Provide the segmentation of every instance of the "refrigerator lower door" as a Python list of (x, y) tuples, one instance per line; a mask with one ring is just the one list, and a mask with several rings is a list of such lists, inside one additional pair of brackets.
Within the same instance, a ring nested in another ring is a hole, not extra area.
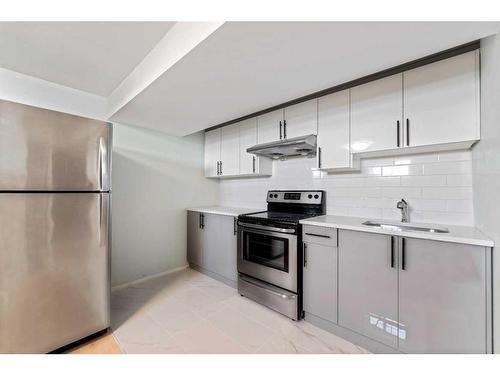
[(0, 353), (42, 353), (49, 352), (84, 337), (109, 327), (109, 267), (108, 229), (109, 215), (109, 193), (0, 193)]

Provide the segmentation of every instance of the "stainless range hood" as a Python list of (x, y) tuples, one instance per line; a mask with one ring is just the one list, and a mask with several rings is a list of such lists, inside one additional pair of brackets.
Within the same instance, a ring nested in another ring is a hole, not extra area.
[(253, 146), (247, 149), (247, 152), (250, 153), (275, 159), (286, 159), (287, 157), (302, 156), (307, 156), (312, 157), (316, 155), (317, 136), (313, 134), (309, 135), (262, 144)]

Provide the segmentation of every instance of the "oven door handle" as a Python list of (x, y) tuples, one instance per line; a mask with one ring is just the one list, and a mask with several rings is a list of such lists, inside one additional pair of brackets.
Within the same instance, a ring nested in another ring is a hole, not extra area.
[(296, 232), (296, 230), (294, 229), (283, 228), (279, 228), (267, 226), (238, 222), (238, 225), (244, 227), (255, 229), (258, 229), (267, 231), (283, 233), (287, 233), (292, 234)]

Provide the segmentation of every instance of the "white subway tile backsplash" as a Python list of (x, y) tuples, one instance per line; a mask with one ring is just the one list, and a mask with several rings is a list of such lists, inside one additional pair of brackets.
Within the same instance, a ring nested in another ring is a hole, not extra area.
[(395, 157), (394, 165), (419, 164), (433, 162), (437, 162), (438, 160), (438, 154), (423, 154), (419, 155), (410, 155), (398, 157)]
[(422, 194), (423, 198), (428, 199), (461, 199), (465, 200), (468, 199), (472, 199), (472, 188), (468, 187), (424, 187), (422, 190)]
[(447, 211), (452, 212), (456, 212), (469, 213), (473, 212), (473, 207), (472, 200), (450, 200), (446, 202)]
[(419, 187), (387, 187), (382, 189), (381, 193), (383, 197), (392, 198), (402, 198), (406, 199), (413, 198), (420, 198), (422, 195), (422, 189)]
[(461, 174), (471, 174), (472, 167), (471, 164), (471, 160), (467, 161), (463, 161), (443, 162), (427, 164), (423, 164), (423, 175), (438, 175)]
[(422, 165), (418, 164), (414, 165), (406, 165), (390, 166), (386, 166), (382, 168), (382, 175), (385, 176), (401, 176), (418, 175), (422, 175)]
[(464, 174), (460, 175), (450, 175), (446, 176), (447, 184), (449, 186), (472, 186), (472, 175), (470, 174)]
[(361, 170), (344, 173), (328, 173), (312, 169), (316, 166), (316, 159), (300, 158), (274, 162), (274, 174), (268, 178), (220, 180), (220, 205), (262, 208), (265, 204), (266, 194), (268, 189), (320, 189), (327, 191), (327, 215), (356, 216), (392, 220), (401, 220), (401, 212), (396, 207), (397, 201), (403, 198), (408, 201), (410, 208), (410, 220), (416, 222), (425, 222), (441, 224), (473, 225), (471, 164), (470, 151), (454, 151), (449, 152), (366, 159), (361, 159)]
[(386, 186), (400, 186), (401, 184), (401, 177), (397, 176), (392, 176), (390, 177), (368, 177), (364, 178), (364, 186), (372, 186), (377, 187), (377, 186), (381, 187)]
[(438, 160), (441, 161), (456, 161), (471, 160), (471, 153), (468, 149), (463, 151), (453, 151), (440, 153), (438, 156)]
[(374, 166), (376, 167), (361, 167), (361, 171), (363, 175), (381, 176), (382, 174), (382, 167), (378, 166)]
[(433, 186), (446, 186), (447, 183), (446, 176), (440, 175), (433, 175), (429, 176), (401, 176), (401, 186), (422, 186), (420, 187), (428, 186), (426, 187)]
[(407, 200), (411, 210), (420, 211), (440, 211), (442, 212), (447, 210), (447, 205), (445, 200), (437, 199), (410, 199)]
[(463, 225), (470, 226), (474, 225), (473, 216), (467, 213), (445, 212), (429, 212), (423, 212), (423, 222), (432, 223), (442, 224), (446, 224)]

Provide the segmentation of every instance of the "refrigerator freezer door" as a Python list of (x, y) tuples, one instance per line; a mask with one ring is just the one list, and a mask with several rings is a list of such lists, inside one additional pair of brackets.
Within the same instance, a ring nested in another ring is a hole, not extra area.
[(30, 193), (0, 193), (0, 353), (43, 353), (51, 351), (103, 329), (109, 327), (109, 252), (108, 243), (109, 193)]
[(112, 125), (108, 123), (39, 108), (0, 100), (0, 191), (28, 190), (49, 191), (106, 191), (110, 190), (109, 173)]

